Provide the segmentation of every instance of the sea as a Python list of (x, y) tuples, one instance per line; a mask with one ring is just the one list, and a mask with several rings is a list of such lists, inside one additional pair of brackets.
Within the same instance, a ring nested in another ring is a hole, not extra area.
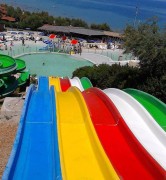
[(164, 29), (166, 26), (166, 0), (0, 0), (0, 3), (5, 3), (11, 5), (15, 7), (19, 7), (25, 10), (33, 12), (34, 11), (36, 12), (45, 11), (54, 16), (57, 17), (57, 16), (73, 18), (78, 18), (84, 20), (89, 24), (96, 23), (94, 24), (106, 23), (110, 26), (112, 30), (117, 31), (123, 31), (128, 24), (136, 26), (140, 23), (144, 22), (154, 17), (158, 18), (158, 24), (160, 27), (160, 29)]

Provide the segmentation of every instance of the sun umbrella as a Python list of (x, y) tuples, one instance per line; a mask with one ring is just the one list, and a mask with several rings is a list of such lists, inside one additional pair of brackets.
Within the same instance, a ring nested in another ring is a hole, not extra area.
[(52, 39), (56, 38), (56, 35), (55, 34), (51, 34), (50, 33), (49, 38)]
[(75, 39), (74, 38), (71, 42), (72, 45), (76, 45), (78, 42), (79, 41)]

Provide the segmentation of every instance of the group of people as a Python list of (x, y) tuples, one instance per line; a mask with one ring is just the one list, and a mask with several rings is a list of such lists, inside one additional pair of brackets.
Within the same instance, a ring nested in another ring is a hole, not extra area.
[(71, 48), (70, 55), (72, 50), (73, 51), (75, 55), (76, 54), (80, 54), (81, 56), (82, 51), (82, 47), (81, 43), (78, 43), (78, 45), (73, 45)]

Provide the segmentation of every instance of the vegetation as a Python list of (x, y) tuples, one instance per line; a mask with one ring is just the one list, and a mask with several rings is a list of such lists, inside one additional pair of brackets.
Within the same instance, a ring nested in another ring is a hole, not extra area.
[(71, 18), (56, 17), (55, 20), (55, 24), (58, 26), (70, 26), (79, 27), (83, 27), (88, 28), (88, 24), (84, 21), (80, 19), (73, 19), (75, 18), (69, 19)]
[(106, 23), (102, 23), (104, 24), (91, 24), (90, 28), (93, 29), (103, 30), (107, 31), (111, 31), (111, 30), (108, 24)]
[(112, 88), (118, 88), (122, 89), (127, 88), (135, 88), (149, 93), (160, 99), (166, 103), (166, 43), (166, 32), (160, 32), (159, 28), (155, 19), (151, 20), (141, 24), (137, 27), (127, 26), (124, 32), (124, 44), (125, 52), (132, 52), (135, 56), (139, 57), (140, 62), (139, 67), (133, 68), (133, 67), (114, 65), (110, 66), (105, 64), (97, 66), (90, 67), (86, 67), (78, 69), (73, 73), (73, 76), (77, 76), (81, 78), (81, 77), (86, 76), (91, 80), (93, 85), (102, 89), (114, 87)]
[(159, 98), (165, 102), (166, 102), (166, 67), (166, 33), (159, 30), (156, 19), (153, 19), (148, 21), (145, 23), (141, 24), (136, 28), (131, 27), (133, 26), (128, 26), (125, 31), (124, 46), (127, 52), (131, 51), (134, 55), (139, 57), (140, 63), (140, 78), (142, 78), (142, 83), (138, 84), (138, 88), (142, 90), (150, 93)]
[(51, 16), (46, 12), (33, 12), (25, 11), (19, 8), (20, 7), (15, 8), (12, 6), (5, 5), (7, 10), (7, 15), (15, 18), (16, 19), (16, 23), (8, 22), (3, 22), (6, 26), (16, 28), (22, 29), (29, 28), (32, 30), (35, 30), (45, 24), (55, 25), (60, 26), (70, 26), (81, 27), (97, 29), (102, 30), (110, 30), (110, 27), (106, 23), (102, 24), (97, 24), (99, 25), (93, 24), (89, 26), (88, 25), (84, 20), (72, 18), (59, 17), (55, 17)]
[(76, 76), (77, 76), (80, 78), (85, 76), (89, 78), (94, 86), (103, 89), (111, 87), (117, 88), (121, 89), (129, 87), (133, 87), (133, 89), (136, 85), (138, 80), (139, 69), (137, 68), (130, 67), (126, 65), (127, 66), (122, 66), (115, 64), (111, 66), (106, 64), (102, 64), (98, 66), (93, 65), (95, 66), (92, 67), (88, 66), (86, 67), (82, 67), (73, 72), (73, 77)]
[(135, 56), (139, 57), (140, 63), (140, 68), (142, 72), (147, 77), (151, 76), (159, 78), (164, 74), (166, 73), (166, 67), (165, 69), (166, 61), (166, 38), (165, 34), (160, 32), (156, 20), (153, 20), (140, 25), (136, 28), (129, 26), (125, 29), (124, 43), (125, 41), (124, 46), (126, 50), (126, 52), (132, 52)]

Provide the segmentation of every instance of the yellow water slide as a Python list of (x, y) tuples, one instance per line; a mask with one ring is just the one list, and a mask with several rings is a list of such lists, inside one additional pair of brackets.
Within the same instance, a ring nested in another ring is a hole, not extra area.
[(61, 78), (57, 77), (50, 76), (49, 79), (49, 84), (50, 86), (54, 86), (54, 90), (58, 92), (60, 91), (61, 93), (62, 89), (61, 91), (60, 79)]
[(105, 179), (106, 180), (110, 180), (119, 179), (119, 178), (110, 162), (109, 161), (104, 151), (96, 134), (92, 123), (90, 117), (87, 107), (80, 91), (76, 87), (72, 87), (66, 92), (55, 92), (57, 113), (58, 135), (60, 158), (63, 179), (68, 180), (77, 180), (88, 179), (101, 180)]

